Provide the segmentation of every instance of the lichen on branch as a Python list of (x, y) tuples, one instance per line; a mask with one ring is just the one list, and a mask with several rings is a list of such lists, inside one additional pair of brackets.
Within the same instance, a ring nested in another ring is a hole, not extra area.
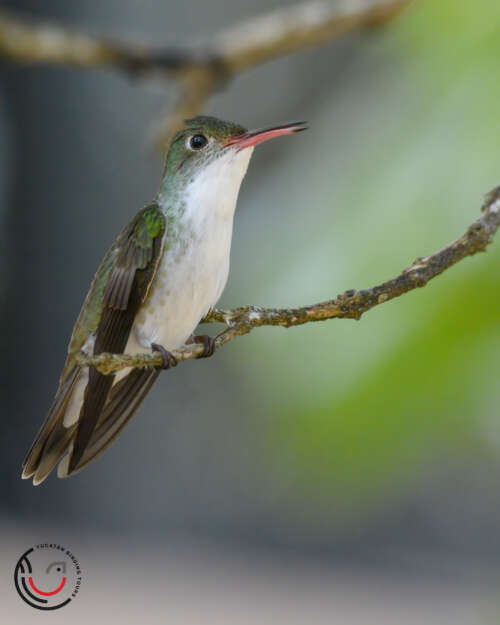
[[(278, 326), (289, 328), (307, 323), (332, 319), (360, 319), (363, 314), (371, 309), (417, 288), (423, 287), (431, 280), (453, 265), (467, 257), (486, 250), (500, 226), (500, 186), (488, 193), (482, 207), (482, 216), (471, 224), (462, 236), (437, 252), (417, 259), (394, 278), (371, 288), (360, 290), (350, 290), (330, 300), (299, 308), (263, 308), (249, 305), (231, 310), (213, 310), (201, 322), (206, 323), (222, 323), (227, 327), (216, 337), (216, 348), (218, 349), (235, 338), (249, 333), (255, 328), (263, 326)], [(159, 366), (163, 363), (159, 354), (141, 354), (131, 355), (103, 353), (96, 356), (91, 356), (81, 353), (77, 358), (78, 364), (85, 366), (95, 366), (103, 375), (129, 367), (144, 367)], [(204, 347), (198, 344), (191, 344), (171, 352), (179, 362), (200, 356)]]

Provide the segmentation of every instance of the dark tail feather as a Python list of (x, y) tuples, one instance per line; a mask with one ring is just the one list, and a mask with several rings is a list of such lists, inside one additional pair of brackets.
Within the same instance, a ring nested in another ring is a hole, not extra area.
[(67, 438), (69, 431), (74, 432), (74, 428), (65, 428), (62, 423), (67, 406), (80, 373), (80, 367), (74, 367), (60, 384), (53, 403), (44, 422), (23, 461), (23, 480), (35, 475), (34, 484), (39, 484), (44, 478), (38, 477), (38, 469), (43, 463), (43, 469), (40, 473), (46, 476), (64, 453), (71, 437)]
[(108, 400), (96, 424), (90, 439), (83, 452), (77, 464), (71, 465), (69, 459), (74, 456), (74, 452), (62, 461), (58, 468), (58, 477), (68, 477), (78, 472), (99, 456), (117, 437), (135, 413), (158, 377), (160, 371), (155, 369), (135, 369), (114, 385), (109, 393)]
[(69, 473), (73, 471), (81, 460), (85, 450), (91, 439), (94, 429), (103, 409), (114, 380), (114, 375), (104, 375), (92, 367), (89, 368), (89, 380), (85, 394), (83, 406), (79, 419), (74, 442), (69, 461)]
[(67, 452), (76, 431), (76, 424), (69, 427), (64, 426), (61, 419), (56, 425), (48, 438), (33, 478), (33, 485), (39, 485), (49, 474), (63, 456)]

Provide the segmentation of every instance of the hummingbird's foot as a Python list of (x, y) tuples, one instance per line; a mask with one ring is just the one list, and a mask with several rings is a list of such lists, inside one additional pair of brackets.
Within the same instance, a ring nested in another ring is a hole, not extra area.
[(214, 338), (208, 335), (192, 335), (192, 342), (198, 344), (203, 344), (204, 348), (203, 352), (196, 358), (206, 358), (211, 356), (214, 354), (216, 347), (216, 342)]
[(177, 359), (174, 357), (172, 353), (167, 350), (161, 345), (154, 343), (151, 346), (152, 351), (160, 353), (162, 360), (162, 365), (156, 368), (163, 370), (167, 370), (171, 368), (171, 367), (175, 367), (178, 363)]

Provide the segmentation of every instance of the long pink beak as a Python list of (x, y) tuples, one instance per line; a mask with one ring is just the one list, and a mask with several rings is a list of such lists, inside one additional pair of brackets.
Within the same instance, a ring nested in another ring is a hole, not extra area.
[(300, 121), (283, 124), (278, 126), (268, 127), (261, 129), (249, 131), (240, 135), (231, 138), (226, 142), (225, 147), (236, 146), (240, 152), (240, 150), (257, 145), (273, 138), (306, 130), (308, 128), (304, 125), (308, 122)]

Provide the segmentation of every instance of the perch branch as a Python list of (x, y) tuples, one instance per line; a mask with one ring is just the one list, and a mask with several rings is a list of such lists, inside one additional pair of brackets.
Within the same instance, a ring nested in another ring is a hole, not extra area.
[(394, 17), (409, 4), (412, 0), (314, 0), (271, 12), (220, 32), (209, 43), (182, 48), (155, 49), (137, 44), (115, 42), (79, 33), (58, 25), (26, 19), (4, 10), (0, 11), (0, 57), (22, 63), (50, 63), (76, 66), (82, 68), (106, 67), (140, 75), (150, 75), (161, 78), (174, 78), (179, 82), (181, 94), (176, 106), (155, 129), (156, 143), (160, 146), (165, 146), (169, 138), (181, 125), (183, 120), (200, 112), (212, 94), (233, 77), (260, 64), (305, 48), (323, 45), (355, 29), (377, 26)]
[[(311, 322), (337, 318), (360, 319), (363, 313), (379, 305), (419, 287), (423, 287), (431, 280), (456, 263), (467, 257), (483, 251), (492, 240), (500, 225), (500, 186), (488, 193), (482, 207), (482, 216), (473, 223), (461, 237), (436, 253), (415, 260), (412, 265), (393, 279), (368, 289), (359, 291), (353, 290), (344, 293), (331, 300), (300, 308), (281, 309), (246, 306), (230, 310), (212, 310), (202, 322), (206, 323), (217, 322), (225, 324), (227, 328), (215, 338), (217, 349), (237, 337), (248, 333), (256, 327), (265, 326), (279, 326), (287, 328)], [(156, 354), (127, 355), (103, 353), (96, 356), (88, 356), (82, 353), (78, 357), (79, 365), (92, 365), (105, 374), (129, 367), (161, 366), (161, 357)], [(202, 345), (194, 344), (172, 352), (179, 362), (199, 356), (204, 349)]]

